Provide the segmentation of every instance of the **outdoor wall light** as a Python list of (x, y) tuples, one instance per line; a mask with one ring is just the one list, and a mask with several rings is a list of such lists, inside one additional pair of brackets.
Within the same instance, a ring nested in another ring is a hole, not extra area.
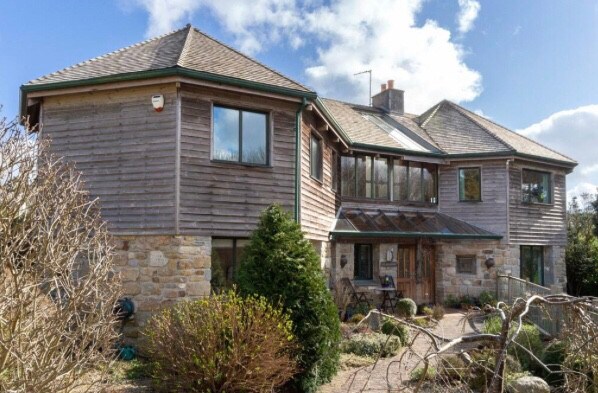
[(490, 257), (486, 259), (485, 264), (487, 268), (488, 269), (489, 269), (495, 266), (495, 262), (494, 258)]
[(348, 261), (346, 255), (341, 255), (340, 262), (341, 269), (343, 268), (347, 265)]
[(152, 104), (153, 107), (156, 112), (160, 112), (163, 110), (164, 106), (164, 96), (161, 94), (157, 94), (152, 96), (151, 100)]

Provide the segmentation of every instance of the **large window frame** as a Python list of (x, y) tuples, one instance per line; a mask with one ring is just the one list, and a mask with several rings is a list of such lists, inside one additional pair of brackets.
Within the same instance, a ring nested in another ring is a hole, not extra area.
[[(212, 117), (211, 126), (211, 160), (217, 162), (239, 164), (247, 166), (252, 166), (267, 167), (271, 166), (271, 116), (269, 112), (220, 104), (213, 104), (211, 112)], [(216, 136), (217, 128), (215, 123), (216, 119), (215, 112), (219, 109), (229, 110), (238, 112), (238, 146), (236, 159), (229, 159), (217, 157), (216, 146)], [(247, 160), (243, 157), (243, 138), (244, 134), (243, 121), (243, 113), (250, 114), (264, 115), (265, 158), (263, 162), (259, 162)]]
[(529, 245), (522, 245), (520, 248), (520, 278), (533, 283), (544, 286), (545, 281), (544, 272), (544, 266), (545, 262), (544, 257), (545, 246)]
[(310, 177), (321, 183), (323, 182), (323, 164), (324, 154), (323, 149), (324, 147), (322, 138), (318, 135), (312, 132), (310, 135), (310, 145), (309, 149), (310, 165)]
[[(460, 167), (457, 169), (458, 193), (458, 197), (460, 202), (482, 202), (482, 186), (483, 182), (482, 175), (482, 168), (479, 166), (473, 166), (469, 167)], [(471, 171), (473, 170), (477, 171), (478, 175), (478, 188), (479, 192), (477, 198), (466, 198), (465, 193), (465, 175), (461, 175), (466, 171)]]
[[(521, 172), (521, 179), (522, 201), (525, 204), (539, 204), (548, 205), (552, 204), (553, 196), (553, 186), (552, 175), (550, 172), (532, 169), (523, 168)], [(526, 175), (539, 175), (543, 177), (542, 183), (545, 182), (548, 189), (547, 191), (543, 190), (544, 187), (537, 184), (535, 188), (532, 188), (532, 182), (528, 180), (527, 182), (525, 181)]]
[[(354, 280), (361, 280), (365, 281), (373, 279), (373, 244), (365, 244), (359, 243), (354, 245)], [(362, 255), (362, 248), (366, 253), (365, 255), (367, 259), (364, 264), (359, 259)]]
[[(393, 201), (408, 203), (417, 203), (438, 204), (438, 168), (437, 164), (428, 163), (413, 161), (409, 161), (393, 160), (392, 171), (392, 186), (393, 190), (392, 197)], [(432, 187), (434, 196), (428, 197), (428, 191), (426, 187), (429, 183), (425, 181), (427, 173), (432, 175)], [(398, 172), (398, 168), (405, 168), (404, 175), (404, 182), (398, 181), (401, 175)], [(416, 189), (411, 188), (415, 185)], [(403, 183), (403, 188), (401, 185)]]

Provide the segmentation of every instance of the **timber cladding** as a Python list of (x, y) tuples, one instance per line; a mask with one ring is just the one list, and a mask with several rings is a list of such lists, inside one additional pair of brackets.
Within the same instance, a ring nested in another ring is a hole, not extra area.
[[(81, 171), (92, 198), (98, 197), (103, 218), (108, 222), (108, 226), (113, 233), (160, 234), (175, 232), (175, 174), (176, 88), (174, 84), (135, 88), (46, 97), (43, 102), (42, 137), (51, 139), (51, 152), (75, 163), (76, 168)], [(157, 93), (163, 94), (165, 99), (164, 111), (156, 113), (151, 104), (151, 96)]]
[[(331, 131), (316, 132), (316, 123), (313, 113), (304, 110), (302, 117), (301, 138), (301, 225), (309, 239), (327, 241), (329, 232), (336, 215), (336, 211), (340, 204), (339, 195), (333, 191), (333, 177), (332, 173), (333, 163), (333, 150), (330, 145)], [(310, 140), (312, 133), (321, 139), (323, 158), (322, 182), (312, 178), (310, 172)]]
[[(541, 164), (528, 163), (521, 161), (515, 161), (509, 170), (510, 196), (509, 204), (510, 224), (510, 236), (511, 242), (530, 245), (565, 245), (567, 239), (566, 216), (566, 185), (565, 172), (559, 168)], [(550, 173), (552, 186), (552, 203), (546, 204), (524, 203), (522, 193), (522, 169), (531, 169)]]
[[(241, 93), (224, 92), (206, 88), (200, 88), (183, 85), (181, 92), (181, 152), (180, 175), (180, 232), (184, 234), (209, 234), (213, 236), (238, 237), (246, 237), (255, 229), (261, 212), (272, 203), (278, 203), (291, 213), (294, 208), (295, 184), (295, 114), (300, 105), (266, 98), (260, 98)], [(264, 111), (269, 112), (271, 165), (263, 167), (231, 163), (215, 162), (211, 160), (212, 128), (212, 104), (227, 105), (240, 108)]]
[[(452, 161), (450, 166), (439, 166), (439, 211), (448, 215), (467, 222), (471, 224), (503, 236), (503, 240), (506, 241), (507, 229), (507, 173), (506, 160), (493, 160), (489, 161)], [(458, 168), (481, 168), (481, 201), (464, 202), (459, 200), (459, 187)]]

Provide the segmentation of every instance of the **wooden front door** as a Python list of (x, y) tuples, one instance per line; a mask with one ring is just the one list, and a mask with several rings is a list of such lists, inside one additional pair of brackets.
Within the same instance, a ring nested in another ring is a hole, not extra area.
[(435, 303), (435, 267), (434, 248), (431, 246), (423, 246), (419, 248), (420, 255), (418, 259), (418, 247), (415, 245), (399, 245), (398, 249), (397, 264), (398, 268), (396, 285), (398, 290), (402, 292), (403, 296), (413, 299), (417, 304), (430, 303)]
[(396, 287), (397, 285), (397, 290), (402, 292), (403, 297), (414, 299), (415, 295), (415, 272), (416, 246), (409, 246), (399, 245), (398, 250), (397, 261), (398, 269)]

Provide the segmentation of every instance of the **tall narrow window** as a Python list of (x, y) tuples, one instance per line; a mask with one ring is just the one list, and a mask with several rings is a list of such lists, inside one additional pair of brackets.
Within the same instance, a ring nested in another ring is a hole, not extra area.
[(355, 253), (354, 276), (355, 279), (367, 280), (371, 280), (373, 277), (372, 250), (372, 244), (355, 244)]
[(423, 190), (424, 202), (433, 203), (437, 203), (437, 172), (436, 165), (432, 164), (423, 164)]
[(407, 163), (395, 160), (393, 170), (393, 196), (394, 200), (404, 201), (408, 199), (408, 170), (409, 168)]
[(333, 150), (331, 160), (332, 160), (331, 165), (331, 189), (336, 192), (338, 192), (340, 183), (339, 178), (339, 157), (337, 152)]
[(461, 168), (458, 170), (459, 178), (459, 201), (481, 201), (481, 172), (479, 167), (474, 168)]
[(323, 159), (322, 140), (314, 134), (311, 134), (310, 141), (310, 173), (312, 177), (322, 182), (323, 176)]
[(367, 161), (369, 157), (363, 156), (357, 156), (356, 161), (356, 196), (359, 197), (364, 198), (369, 196), (367, 190), (367, 184), (366, 186), (367, 178), (368, 166)]
[(354, 197), (356, 194), (356, 182), (355, 157), (351, 156), (341, 156), (341, 195), (343, 196)]
[(544, 248), (541, 246), (521, 246), (520, 251), (520, 277), (523, 279), (539, 285), (544, 285)]
[(530, 203), (551, 203), (552, 198), (551, 179), (550, 173), (524, 169), (522, 171), (522, 196), (523, 202)]
[(389, 199), (388, 173), (388, 159), (379, 157), (374, 159), (373, 173), (374, 181), (373, 183), (374, 187), (374, 197), (381, 199)]
[(409, 188), (409, 195), (408, 199), (411, 201), (422, 201), (422, 171), (421, 164), (417, 163), (410, 163), (409, 168), (409, 182), (408, 180)]
[(268, 152), (268, 119), (265, 113), (254, 112), (218, 106), (214, 106), (213, 113), (213, 158), (216, 160), (231, 161), (249, 164), (267, 165), (269, 161)]

